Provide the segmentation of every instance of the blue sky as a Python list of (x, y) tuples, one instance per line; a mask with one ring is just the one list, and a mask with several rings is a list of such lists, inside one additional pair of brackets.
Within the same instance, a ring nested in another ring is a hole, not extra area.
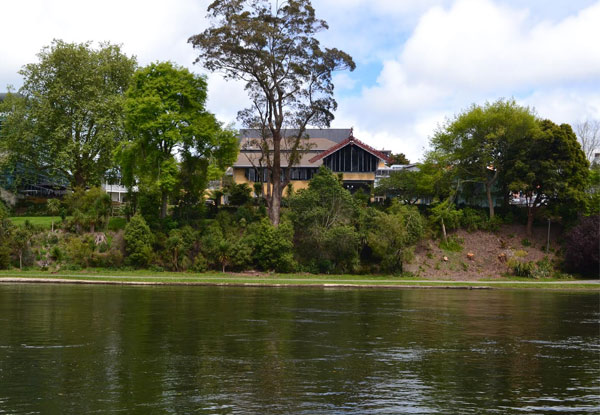
[[(600, 117), (600, 1), (582, 0), (312, 0), (318, 15), (329, 23), (330, 30), (319, 35), (324, 46), (337, 47), (352, 55), (357, 65), (355, 72), (336, 73), (335, 78), (338, 109), (333, 127), (354, 127), (356, 136), (374, 146), (406, 153), (413, 162), (421, 158), (435, 127), (472, 104), (514, 97), (520, 104), (534, 107), (539, 115), (559, 123), (575, 123)], [(0, 91), (11, 85), (18, 88), (22, 82), (17, 72), (22, 65), (35, 61), (37, 52), (55, 38), (71, 41), (109, 41), (122, 44), (126, 53), (136, 55), (141, 65), (158, 60), (170, 60), (203, 74), (203, 68), (193, 64), (195, 53), (186, 40), (206, 27), (205, 11), (209, 2), (194, 0), (107, 0), (96, 2), (76, 0), (9, 0), (2, 3), (3, 23), (0, 27)], [(219, 74), (209, 74), (209, 108), (225, 123), (235, 123), (235, 115), (247, 102), (242, 85), (224, 81)]]

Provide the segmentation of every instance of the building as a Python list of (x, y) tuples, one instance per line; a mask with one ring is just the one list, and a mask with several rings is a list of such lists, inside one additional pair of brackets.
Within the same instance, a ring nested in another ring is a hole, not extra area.
[[(290, 173), (290, 182), (295, 190), (307, 188), (310, 180), (322, 164), (335, 173), (341, 173), (344, 187), (351, 191), (362, 189), (370, 191), (375, 182), (377, 169), (384, 168), (389, 161), (389, 151), (377, 150), (354, 137), (352, 129), (306, 129), (307, 139), (302, 142), (303, 149), (299, 162), (293, 163)], [(240, 153), (231, 170), (234, 182), (238, 184), (246, 183), (253, 187), (255, 183), (268, 183), (268, 171), (265, 167), (265, 163), (261, 161), (263, 155), (260, 146), (260, 130), (240, 130)], [(283, 133), (281, 156), (281, 165), (285, 173), (289, 165), (289, 159), (293, 153), (288, 146), (299, 131), (286, 129)]]

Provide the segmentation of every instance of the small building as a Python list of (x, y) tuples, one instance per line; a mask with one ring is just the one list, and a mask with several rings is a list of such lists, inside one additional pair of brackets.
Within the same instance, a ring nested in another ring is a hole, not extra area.
[[(299, 162), (291, 164), (290, 181), (294, 190), (306, 189), (310, 180), (322, 164), (335, 173), (341, 173), (344, 187), (353, 192), (359, 189), (364, 189), (369, 191), (374, 184), (377, 170), (385, 167), (390, 161), (388, 156), (389, 151), (377, 150), (354, 137), (352, 129), (306, 129), (307, 138), (302, 141), (303, 150)], [(260, 130), (241, 130), (240, 152), (236, 161), (232, 167), (232, 174), (234, 182), (238, 184), (247, 183), (252, 187), (257, 183), (268, 183), (268, 172), (262, 159), (263, 153), (259, 146), (260, 141)], [(293, 153), (285, 143), (298, 135), (298, 130), (284, 130), (281, 154), (281, 164), (284, 174), (289, 167), (289, 159)]]

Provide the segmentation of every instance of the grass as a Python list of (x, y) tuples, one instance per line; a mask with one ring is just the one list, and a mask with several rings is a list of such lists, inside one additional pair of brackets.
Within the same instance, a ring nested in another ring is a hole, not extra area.
[(158, 284), (195, 284), (218, 285), (275, 285), (327, 287), (333, 285), (343, 286), (394, 287), (424, 287), (484, 288), (587, 289), (600, 290), (600, 284), (550, 279), (532, 281), (525, 279), (511, 278), (500, 280), (460, 281), (428, 281), (412, 277), (396, 277), (387, 275), (323, 275), (301, 274), (262, 274), (258, 275), (248, 274), (208, 273), (190, 273), (154, 272), (146, 270), (128, 271), (101, 269), (88, 269), (84, 271), (61, 271), (57, 273), (38, 271), (0, 271), (0, 283), (2, 279), (19, 278), (36, 278), (87, 281), (101, 281), (117, 283), (140, 282)]
[(29, 221), (32, 225), (42, 227), (46, 229), (51, 229), (52, 221), (56, 225), (61, 222), (61, 217), (57, 216), (17, 216), (15, 217), (10, 217), (9, 219), (14, 225), (19, 226), (24, 225), (26, 221)]
[[(58, 216), (15, 216), (8, 219), (16, 226), (23, 226), (27, 220), (33, 225), (37, 227), (41, 227), (45, 229), (51, 229), (52, 222), (54, 222), (55, 227), (61, 222), (61, 218)], [(121, 217), (111, 217), (108, 226), (108, 230), (117, 231), (125, 228), (127, 222), (125, 218)]]

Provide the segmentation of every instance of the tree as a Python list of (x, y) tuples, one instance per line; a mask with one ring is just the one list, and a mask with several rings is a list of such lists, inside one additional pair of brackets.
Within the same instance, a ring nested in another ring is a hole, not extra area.
[(449, 190), (451, 175), (445, 170), (438, 165), (429, 161), (418, 165), (416, 170), (405, 170), (391, 171), (390, 176), (380, 180), (376, 189), (377, 194), (392, 198), (398, 198), (406, 204), (414, 204), (420, 201), (430, 201), (436, 198), (442, 198), (446, 196)]
[(575, 124), (575, 131), (581, 145), (582, 149), (586, 156), (587, 160), (591, 163), (594, 158), (594, 153), (600, 149), (600, 120), (585, 120), (587, 121)]
[(237, 141), (233, 132), (223, 128), (213, 115), (205, 110), (207, 87), (205, 78), (194, 74), (169, 62), (153, 63), (137, 71), (127, 92), (126, 108), (126, 126), (130, 136), (128, 141), (123, 143), (116, 153), (121, 166), (124, 183), (131, 188), (137, 181), (141, 191), (160, 193), (160, 218), (166, 217), (168, 197), (179, 187), (182, 192), (193, 195), (194, 200), (198, 200), (212, 175), (216, 176), (235, 160), (237, 153)]
[(68, 207), (73, 217), (73, 223), (77, 226), (78, 230), (82, 227), (88, 228), (93, 234), (97, 227), (107, 226), (112, 205), (110, 197), (101, 187), (95, 187), (86, 191), (81, 188), (77, 188), (65, 198), (65, 203)]
[[(518, 140), (522, 137), (528, 137), (536, 127), (536, 120), (532, 110), (526, 107), (521, 107), (513, 100), (501, 100), (491, 103), (487, 103), (483, 106), (472, 105), (467, 111), (457, 116), (435, 132), (431, 142), (433, 150), (430, 154), (436, 157), (438, 163), (452, 167), (454, 176), (463, 181), (475, 181), (483, 184), (485, 188), (490, 218), (494, 218), (494, 203), (492, 197), (492, 189), (503, 177), (503, 173), (507, 149), (513, 140)], [(506, 187), (501, 183), (501, 188)]]
[(391, 164), (394, 165), (406, 165), (410, 164), (410, 162), (404, 153), (398, 153), (396, 154), (391, 154), (390, 156)]
[[(227, 79), (243, 80), (253, 106), (238, 113), (238, 118), (248, 127), (257, 129), (261, 132), (260, 145), (262, 152), (262, 164), (270, 174), (265, 196), (270, 220), (275, 225), (279, 225), (282, 194), (290, 180), (290, 170), (300, 159), (303, 148), (306, 126), (328, 127), (333, 119), (333, 111), (338, 107), (333, 97), (332, 71), (343, 69), (354, 69), (355, 65), (349, 55), (337, 49), (322, 49), (315, 35), (328, 27), (325, 21), (317, 19), (310, 0), (290, 0), (273, 5), (267, 0), (215, 0), (208, 7), (209, 18), (213, 19), (213, 25), (201, 33), (190, 37), (189, 42), (201, 53), (195, 62), (202, 62), (209, 71), (221, 71)], [(293, 137), (284, 138), (282, 129), (298, 129)], [(288, 168), (282, 171), (282, 154), (288, 154)], [(288, 150), (282, 153), (282, 147)]]
[(322, 272), (329, 272), (333, 270), (344, 272), (351, 268), (357, 258), (359, 239), (354, 226), (359, 214), (359, 207), (356, 200), (343, 186), (339, 178), (325, 167), (321, 166), (318, 173), (314, 175), (307, 189), (300, 190), (290, 197), (289, 201), (291, 210), (290, 214), (295, 230), (295, 244), (298, 254), (307, 262), (312, 264)]
[(600, 261), (600, 215), (593, 215), (595, 216), (582, 217), (579, 223), (567, 232), (565, 239), (565, 264), (568, 271), (581, 273), (596, 277), (598, 276)]
[(135, 214), (125, 228), (124, 234), (125, 246), (128, 257), (128, 261), (132, 263), (133, 265), (142, 267), (147, 265), (150, 261), (153, 253), (152, 250), (152, 244), (154, 240), (154, 237), (150, 229), (143, 218), (140, 214)]
[(381, 270), (387, 272), (395, 273), (403, 271), (403, 265), (411, 256), (411, 246), (415, 244), (422, 237), (424, 230), (424, 224), (421, 216), (416, 208), (394, 204), (390, 210), (390, 213), (377, 212), (367, 232), (367, 242), (373, 253), (377, 257)]
[(585, 190), (588, 183), (589, 165), (573, 131), (569, 125), (563, 124), (559, 126), (548, 120), (539, 121), (539, 130), (532, 135), (513, 140), (505, 166), (505, 172), (507, 181), (511, 190), (520, 191), (525, 195), (528, 213), (527, 234), (532, 235), (533, 221), (541, 206), (557, 209), (561, 206), (568, 206), (572, 209), (578, 209), (584, 207), (586, 198)]
[[(48, 199), (47, 204), (47, 209), (49, 213), (53, 216), (59, 215), (61, 207), (61, 203), (59, 199), (52, 198), (54, 199)], [(51, 227), (51, 231), (54, 232), (54, 218), (52, 218)]]
[(136, 65), (135, 59), (122, 54), (119, 46), (103, 43), (97, 48), (93, 48), (90, 42), (78, 44), (56, 40), (38, 54), (39, 62), (26, 65), (19, 73), (25, 78), (18, 94), (11, 94), (3, 104), (6, 115), (2, 130), (2, 147), (11, 166), (24, 166), (28, 169), (48, 175), (59, 175), (68, 179), (72, 187), (99, 185), (104, 173), (111, 167), (112, 153), (116, 145), (123, 137), (123, 111), (124, 93), (129, 84)]

